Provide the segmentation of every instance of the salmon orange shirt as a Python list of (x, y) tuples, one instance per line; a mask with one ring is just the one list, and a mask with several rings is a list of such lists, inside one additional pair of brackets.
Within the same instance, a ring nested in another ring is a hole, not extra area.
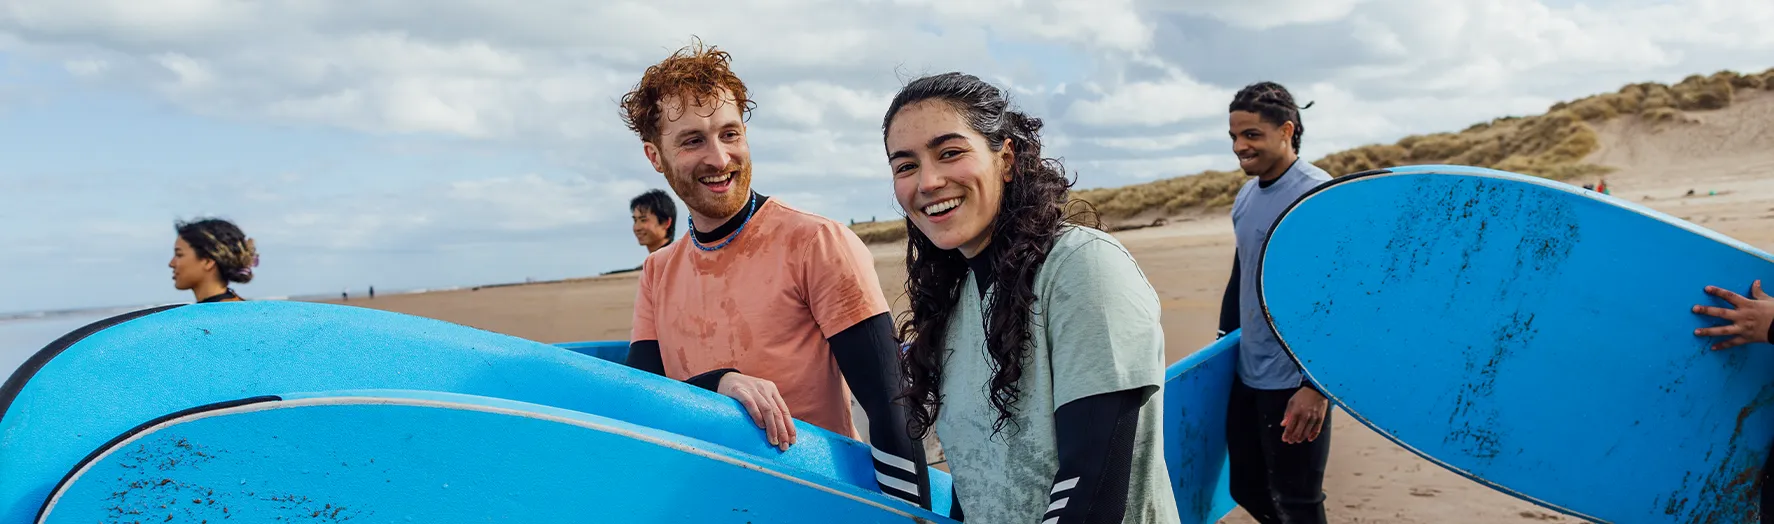
[(826, 339), (868, 318), (890, 311), (867, 248), (853, 232), (839, 223), (783, 204), (772, 198), (760, 206), (729, 245), (715, 251), (702, 251), (686, 237), (650, 255), (643, 265), (635, 306), (631, 341), (657, 340), (666, 376), (680, 381), (708, 371), (729, 367), (776, 384), (793, 417), (851, 438), (859, 438), (851, 419), (849, 393)]

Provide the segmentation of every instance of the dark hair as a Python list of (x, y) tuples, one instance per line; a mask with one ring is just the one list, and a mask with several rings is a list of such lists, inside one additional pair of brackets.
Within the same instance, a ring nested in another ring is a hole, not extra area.
[(738, 106), (742, 119), (746, 118), (755, 104), (749, 97), (746, 86), (730, 69), (731, 55), (712, 46), (704, 48), (700, 39), (695, 39), (690, 46), (682, 48), (666, 59), (646, 69), (640, 81), (620, 101), (621, 117), (627, 127), (645, 141), (654, 141), (660, 132), (660, 120), (664, 113), (659, 102), (670, 97), (681, 97), (686, 106), (693, 103), (699, 105), (714, 100), (718, 101), (719, 89), (725, 89), (730, 92)]
[(175, 225), (178, 236), (191, 246), (197, 257), (215, 261), (219, 277), (225, 282), (248, 283), (253, 279), (253, 269), (258, 263), (258, 257), (253, 240), (249, 238), (235, 225), (228, 221), (214, 218), (205, 218), (188, 222), (179, 222)]
[(632, 199), (630, 205), (631, 211), (637, 209), (648, 211), (661, 223), (667, 223), (667, 230), (666, 240), (668, 244), (675, 235), (677, 212), (676, 206), (667, 194), (659, 189), (652, 189)]
[(1238, 91), (1230, 105), (1228, 111), (1242, 111), (1254, 113), (1268, 123), (1279, 126), (1286, 122), (1294, 122), (1295, 128), (1290, 141), (1295, 152), (1299, 151), (1304, 128), (1299, 111), (1311, 107), (1314, 102), (1310, 102), (1304, 106), (1298, 106), (1290, 92), (1280, 84), (1265, 81), (1251, 84)]
[[(1030, 318), (1035, 299), (1034, 278), (1066, 221), (1100, 227), (1095, 213), (1085, 201), (1068, 201), (1071, 184), (1059, 159), (1042, 158), (1041, 120), (1012, 109), (1005, 92), (977, 77), (953, 72), (910, 81), (893, 99), (883, 121), (884, 137), (900, 109), (926, 100), (946, 102), (997, 152), (1008, 138), (1014, 153), (1011, 180), (1006, 184), (999, 213), (992, 223), (992, 267), (995, 275), (993, 300), (986, 307), (986, 346), (995, 366), (990, 383), (990, 400), (998, 415), (993, 431), (1002, 430), (1022, 392), (1018, 387), (1032, 334)], [(907, 218), (906, 292), (911, 304), (898, 327), (898, 337), (911, 343), (901, 365), (910, 382), (903, 397), (911, 400), (910, 432), (921, 437), (932, 427), (940, 411), (941, 357), (951, 315), (969, 271), (966, 259), (956, 250), (941, 250)], [(1085, 209), (1068, 214), (1067, 208), (1075, 203)]]

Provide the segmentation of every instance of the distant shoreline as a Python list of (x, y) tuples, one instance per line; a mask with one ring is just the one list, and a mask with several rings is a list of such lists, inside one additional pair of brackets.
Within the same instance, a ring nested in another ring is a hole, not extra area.
[[(161, 302), (141, 305), (114, 305), (48, 310), (27, 311), (0, 313), (0, 323), (60, 318), (98, 314), (119, 314), (171, 304), (180, 304), (189, 302)], [(377, 294), (385, 296), (409, 295), (458, 291), (475, 291), (487, 289), (534, 285), (544, 285), (575, 282), (619, 275), (634, 271), (630, 269), (613, 271), (596, 275), (572, 277), (544, 280), (532, 280), (464, 286), (456, 286), (382, 291)], [(247, 300), (259, 301), (338, 302), (338, 295), (322, 294), (309, 294), (294, 296), (253, 297), (248, 293)], [(352, 294), (367, 297), (367, 294)]]

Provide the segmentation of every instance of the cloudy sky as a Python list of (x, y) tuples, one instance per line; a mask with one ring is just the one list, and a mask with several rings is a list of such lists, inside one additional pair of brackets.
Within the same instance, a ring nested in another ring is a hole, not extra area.
[(895, 89), (914, 75), (960, 69), (1011, 88), (1019, 105), (1049, 122), (1048, 144), (1078, 175), (1080, 187), (1112, 186), (1236, 165), (1225, 138), (1224, 107), (1237, 87), (1259, 80), (1278, 80), (1317, 105), (1305, 112), (1307, 158), (1416, 133), (1458, 129), (1498, 115), (1539, 113), (1553, 102), (1642, 81), (1674, 82), (1689, 73), (1774, 67), (1774, 4), (1765, 0), (1242, 0), (766, 0), (703, 2), (671, 0), (530, 0), (512, 3), (474, 0), (6, 0), (0, 3), (0, 287), (0, 312), (190, 300), (171, 288), (168, 269), (175, 220), (209, 214), (233, 219), (255, 237), (263, 256), (259, 280), (239, 289), (250, 298), (335, 292), (372, 285), (388, 290), (578, 276), (639, 264), (645, 253), (629, 235), (626, 200), (645, 189), (666, 187), (617, 118), (615, 102), (647, 66), (697, 36), (730, 51), (759, 102), (750, 130), (759, 191), (838, 220), (896, 216), (879, 134), (881, 114)]

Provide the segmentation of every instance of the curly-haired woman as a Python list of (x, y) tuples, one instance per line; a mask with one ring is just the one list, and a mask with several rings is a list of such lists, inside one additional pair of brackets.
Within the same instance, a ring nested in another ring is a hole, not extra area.
[(954, 477), (955, 512), (971, 523), (1167, 523), (1179, 521), (1162, 454), (1161, 401), (1164, 361), (1159, 299), (1127, 250), (1111, 236), (1094, 228), (1093, 212), (1067, 213), (1069, 185), (1059, 161), (1042, 157), (1041, 121), (1011, 108), (1003, 91), (971, 75), (950, 73), (917, 79), (902, 89), (889, 107), (882, 129), (897, 200), (908, 220), (907, 293), (912, 306), (899, 334), (910, 343), (903, 365), (908, 375), (914, 437), (937, 429)]

